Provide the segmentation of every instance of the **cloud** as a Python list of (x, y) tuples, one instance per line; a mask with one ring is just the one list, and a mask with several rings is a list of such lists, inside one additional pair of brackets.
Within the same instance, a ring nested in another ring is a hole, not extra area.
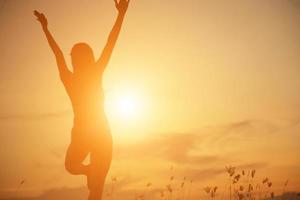
[[(176, 169), (181, 176), (188, 175), (195, 178), (202, 177), (198, 180), (204, 180), (208, 177), (218, 176), (223, 171), (226, 165), (234, 165), (243, 169), (247, 168), (256, 169), (262, 168), (268, 165), (268, 162), (263, 162), (257, 159), (249, 161), (248, 157), (244, 158), (241, 154), (242, 151), (248, 152), (253, 151), (252, 145), (258, 142), (250, 137), (261, 139), (260, 134), (262, 130), (266, 132), (273, 132), (274, 129), (272, 125), (266, 122), (257, 120), (247, 120), (243, 121), (212, 127), (206, 128), (197, 132), (187, 133), (173, 133), (154, 135), (132, 144), (120, 144), (116, 145), (114, 150), (112, 170), (118, 174), (130, 176), (130, 172), (124, 172), (122, 161), (128, 166), (134, 167), (139, 171), (147, 166), (152, 167), (150, 174), (154, 172), (160, 175), (166, 174), (163, 168), (168, 167), (171, 165), (176, 166)], [(58, 147), (49, 152), (56, 161), (62, 161), (65, 153), (65, 147), (62, 148)], [(58, 167), (52, 163), (36, 163), (35, 167), (41, 169), (53, 169)], [(132, 175), (136, 178), (140, 178), (142, 172), (137, 171)], [(251, 149), (245, 146), (247, 144)]]
[[(187, 180), (191, 180), (194, 182), (202, 182), (208, 180), (212, 180), (218, 176), (224, 174), (222, 175), (226, 175), (226, 173), (225, 166), (218, 166), (216, 165), (212, 167), (209, 167), (205, 165), (199, 166), (201, 165), (197, 166), (194, 166), (181, 168), (177, 168), (173, 169), (173, 171), (168, 170), (170, 171), (165, 170), (161, 172), (162, 176), (164, 174), (171, 174), (182, 178), (186, 176)], [(239, 170), (249, 170), (253, 169), (258, 170), (267, 166), (267, 163), (259, 162), (252, 162), (254, 163), (249, 163), (237, 165), (234, 167)]]
[(14, 120), (42, 120), (54, 118), (58, 118), (63, 117), (70, 114), (71, 113), (69, 110), (66, 110), (62, 111), (53, 112), (45, 113), (39, 113), (21, 114), (0, 114), (0, 119), (1, 121)]
[(296, 127), (300, 125), (300, 116), (290, 119), (288, 119), (290, 127)]
[[(189, 133), (175, 133), (156, 135), (134, 144), (117, 146), (115, 152), (115, 154), (118, 159), (125, 158), (148, 157), (157, 158), (173, 162), (179, 164), (190, 164), (195, 165), (202, 164), (209, 164), (226, 161), (226, 158), (222, 157), (218, 152), (208, 153), (210, 149), (222, 151), (223, 156), (225, 152), (224, 150), (229, 148), (234, 149), (234, 146), (230, 145), (233, 143), (238, 144), (249, 141), (251, 142), (250, 138), (257, 138), (257, 136), (261, 137), (261, 133), (266, 133), (270, 134), (276, 131), (278, 129), (269, 122), (258, 120), (245, 120), (239, 122), (231, 123), (219, 126), (211, 127), (207, 127), (197, 132)], [(248, 140), (244, 140), (246, 136)]]
[[(240, 156), (228, 155), (224, 153), (228, 145), (231, 148), (231, 143), (245, 142), (245, 136), (248, 140), (252, 137), (260, 137), (260, 132), (272, 133), (277, 130), (271, 123), (259, 120), (246, 120), (212, 127), (206, 127), (196, 132), (184, 133), (172, 133), (156, 135), (145, 139), (134, 144), (121, 144), (116, 146), (114, 158), (116, 165), (116, 174), (120, 174), (118, 167), (118, 160), (124, 162), (128, 163), (132, 162), (134, 167), (138, 164), (144, 165), (141, 167), (133, 168), (133, 174), (129, 174), (132, 169), (121, 170), (121, 174), (126, 178), (118, 177), (118, 190), (119, 194), (129, 195), (133, 198), (136, 190), (129, 190), (130, 187), (138, 185), (145, 182), (145, 176), (149, 179), (159, 182), (165, 180), (165, 175), (169, 173), (162, 166), (168, 167), (173, 164), (176, 170), (176, 177), (182, 177), (186, 176), (193, 179), (197, 183), (215, 178), (221, 174), (225, 174), (224, 165), (234, 165), (238, 168), (247, 169), (259, 169), (268, 165), (268, 163), (244, 160), (239, 160)], [(42, 196), (36, 199), (49, 199), (60, 196), (61, 194), (68, 195), (73, 189), (62, 188), (45, 192)], [(62, 160), (65, 152), (65, 148), (58, 147), (49, 152), (54, 160)], [(63, 162), (60, 167), (56, 166), (52, 163), (35, 163), (34, 168), (42, 170), (62, 168)], [(146, 175), (144, 171), (140, 175), (135, 169), (140, 170), (144, 168), (145, 164), (149, 163), (150, 168)], [(57, 181), (56, 177), (65, 172), (57, 171), (52, 171), (53, 182)], [(64, 199), (71, 199), (73, 196), (67, 197), (64, 196)], [(233, 140), (235, 138), (243, 138), (238, 141)], [(233, 151), (241, 151), (239, 147)], [(243, 150), (248, 151), (249, 149), (243, 147)], [(110, 177), (106, 180), (110, 184)], [(156, 177), (151, 176), (155, 173)], [(221, 151), (214, 151), (218, 149)], [(133, 166), (129, 164), (128, 167)]]
[[(87, 199), (88, 195), (88, 191), (87, 187), (80, 187), (74, 188), (64, 187), (59, 188), (54, 188), (46, 190), (37, 196), (26, 196), (22, 195), (22, 191), (19, 189), (17, 189), (6, 191), (0, 189), (0, 200), (70, 200), (78, 200)], [(114, 189), (115, 200), (122, 199), (132, 199), (135, 192), (139, 191), (139, 189), (134, 190), (126, 189), (126, 186), (138, 180), (134, 178), (130, 178), (126, 177), (127, 178), (118, 178), (117, 184), (113, 186), (109, 178), (107, 178), (105, 187), (103, 195), (106, 196)]]
[(120, 158), (123, 157), (124, 158), (148, 157), (159, 158), (165, 160), (171, 161), (177, 163), (195, 164), (204, 162), (206, 163), (213, 162), (219, 159), (217, 156), (204, 155), (200, 156), (190, 154), (191, 151), (197, 149), (197, 147), (201, 142), (201, 135), (194, 133), (190, 133), (178, 134), (174, 133), (174, 134), (161, 135), (153, 138), (148, 138), (141, 142), (127, 146), (127, 145), (120, 146), (116, 151), (117, 151), (116, 155)]
[(46, 170), (55, 169), (62, 163), (57, 164), (59, 163), (48, 162), (46, 163), (40, 162), (37, 162), (33, 163), (32, 167), (37, 170), (38, 169), (44, 169)]
[[(161, 166), (174, 166), (174, 175), (181, 178), (186, 177), (190, 180), (192, 179), (198, 186), (208, 181), (218, 179), (221, 174), (225, 175), (225, 165), (234, 165), (239, 169), (254, 169), (258, 170), (268, 165), (267, 162), (252, 161), (235, 159), (241, 157), (234, 157), (223, 154), (224, 148), (232, 143), (226, 143), (234, 138), (242, 138), (243, 143), (246, 135), (247, 141), (251, 136), (260, 138), (261, 131), (271, 134), (278, 129), (267, 121), (257, 120), (245, 120), (242, 121), (211, 127), (204, 128), (196, 132), (186, 133), (172, 133), (156, 135), (145, 139), (134, 144), (124, 144), (116, 146), (116, 152), (115, 159), (124, 161), (128, 163), (132, 161), (136, 163), (141, 163), (146, 164), (140, 159), (145, 159), (146, 162), (152, 162), (154, 158), (159, 160), (157, 169), (155, 162), (149, 165), (152, 169), (142, 174), (136, 173), (133, 168), (134, 173), (131, 175), (121, 173), (125, 177), (117, 177), (118, 180), (115, 200), (128, 199), (133, 199), (135, 195), (142, 194), (145, 188), (138, 185), (145, 183), (150, 179), (157, 184), (164, 182), (170, 171), (164, 170)], [(40, 200), (69, 199), (77, 200), (78, 199), (85, 199), (87, 194), (87, 189), (83, 188), (72, 189), (70, 188), (60, 188), (46, 191), (38, 197), (27, 199), (19, 199), (22, 200)], [(65, 148), (55, 148), (50, 153), (56, 159), (61, 160)], [(165, 186), (155, 185), (149, 195), (153, 196), (157, 196), (159, 192)], [(38, 163), (35, 167), (42, 168), (53, 168), (56, 166)], [(111, 185), (110, 176), (107, 180), (106, 190), (111, 190)], [(216, 146), (221, 149), (221, 153), (213, 151), (209, 153)], [(136, 169), (141, 170), (138, 166)], [(130, 171), (133, 169), (125, 169)], [(239, 148), (234, 150), (241, 150)], [(120, 174), (120, 172), (115, 173)]]
[(299, 0), (289, 0), (291, 4), (297, 8), (300, 8), (300, 4)]
[(237, 165), (236, 168), (243, 169), (255, 169), (257, 170), (265, 167), (269, 164), (265, 162), (254, 162), (256, 163), (252, 163)]
[[(171, 162), (175, 164), (184, 165), (203, 166), (223, 164), (229, 164), (235, 161), (232, 155), (226, 154), (229, 148), (230, 150), (229, 154), (234, 154), (236, 150), (240, 151), (239, 147), (245, 143), (249, 145), (256, 141), (250, 138), (261, 138), (260, 134), (263, 132), (270, 133), (277, 129), (270, 123), (258, 120), (246, 120), (238, 122), (226, 124), (220, 126), (210, 127), (204, 129), (197, 132), (185, 133), (174, 133), (154, 135), (132, 144), (119, 144), (114, 147), (114, 158), (116, 161), (120, 160), (135, 161), (136, 158), (151, 159), (158, 159), (165, 162)], [(59, 160), (63, 159), (65, 152), (65, 147), (53, 149), (50, 153), (54, 158)], [(247, 147), (242, 149), (247, 152)]]
[(55, 200), (62, 199), (66, 200), (69, 199), (76, 200), (87, 199), (88, 191), (84, 187), (78, 188), (69, 188), (65, 187), (63, 188), (57, 188), (48, 190), (42, 193), (40, 196), (32, 197), (17, 198), (1, 199), (0, 200)]
[(253, 134), (256, 133), (263, 133), (261, 132), (268, 133), (272, 133), (278, 130), (276, 126), (269, 122), (264, 120), (252, 119), (248, 119), (250, 120), (244, 120), (227, 124), (219, 127), (224, 130), (225, 133), (230, 134), (240, 134), (252, 132)]
[(57, 147), (51, 150), (50, 151), (51, 156), (54, 157), (54, 158), (59, 160), (64, 159), (65, 153), (67, 147), (64, 147), (60, 146), (62, 147)]

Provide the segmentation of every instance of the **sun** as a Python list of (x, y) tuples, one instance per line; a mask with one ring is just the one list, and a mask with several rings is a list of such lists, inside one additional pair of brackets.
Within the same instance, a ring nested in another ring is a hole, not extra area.
[(138, 117), (140, 110), (140, 102), (137, 96), (133, 94), (127, 93), (128, 94), (124, 94), (117, 99), (117, 111), (119, 116), (125, 119), (133, 119), (137, 117)]
[(127, 121), (132, 120), (130, 121), (135, 121), (141, 118), (142, 116), (143, 102), (141, 97), (137, 92), (131, 91), (118, 91), (118, 92), (111, 95), (108, 101), (108, 103), (106, 107), (110, 115), (111, 116), (119, 121)]
[(141, 137), (144, 137), (149, 123), (150, 115), (149, 98), (145, 92), (147, 90), (131, 86), (125, 87), (123, 86), (122, 88), (118, 87), (111, 89), (106, 93), (105, 104), (105, 111), (107, 115), (109, 122), (111, 130), (115, 136), (115, 140), (120, 141), (120, 140), (125, 141), (131, 142)]

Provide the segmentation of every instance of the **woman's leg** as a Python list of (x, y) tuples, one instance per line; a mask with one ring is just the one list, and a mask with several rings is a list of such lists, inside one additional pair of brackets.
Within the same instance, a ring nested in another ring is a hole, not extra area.
[(76, 138), (72, 137), (72, 141), (67, 150), (65, 158), (65, 167), (68, 172), (74, 175), (87, 175), (88, 171), (89, 171), (88, 166), (83, 164), (83, 162), (89, 153), (89, 149), (84, 139)]
[(111, 163), (112, 157), (112, 143), (111, 138), (105, 139), (101, 138), (101, 145), (97, 142), (94, 143), (94, 147), (91, 152), (91, 160), (88, 177), (88, 187), (90, 192), (89, 196), (89, 200), (101, 200), (105, 181)]

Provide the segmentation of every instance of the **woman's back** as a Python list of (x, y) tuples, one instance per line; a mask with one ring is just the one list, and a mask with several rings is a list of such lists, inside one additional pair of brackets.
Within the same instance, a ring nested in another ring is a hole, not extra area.
[(71, 101), (74, 114), (74, 127), (79, 127), (91, 129), (102, 127), (107, 125), (107, 121), (105, 116), (104, 107), (104, 95), (102, 87), (102, 74), (100, 75), (92, 71), (80, 74), (74, 74), (66, 81), (64, 81), (66, 89)]

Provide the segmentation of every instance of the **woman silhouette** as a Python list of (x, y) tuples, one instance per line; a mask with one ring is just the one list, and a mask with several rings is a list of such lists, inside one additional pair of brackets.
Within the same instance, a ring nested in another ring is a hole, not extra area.
[[(128, 8), (129, 0), (115, 0), (115, 5), (118, 11), (118, 16), (115, 24), (110, 34), (106, 45), (99, 59), (95, 61), (92, 49), (86, 43), (78, 43), (73, 46), (71, 53), (73, 72), (68, 69), (62, 52), (49, 31), (47, 27), (48, 24), (45, 15), (34, 10), (35, 15), (41, 24), (50, 46), (55, 55), (60, 77), (69, 96), (71, 101), (74, 115), (74, 123), (71, 135), (71, 142), (66, 153), (65, 162), (65, 167), (68, 172), (74, 175), (87, 175), (87, 183), (89, 190), (89, 200), (101, 200), (105, 179), (109, 169), (112, 157), (112, 139), (108, 123), (104, 110), (104, 96), (102, 86), (102, 78), (104, 70), (108, 63), (119, 34), (125, 14)], [(90, 155), (90, 162), (87, 166), (82, 163), (88, 155)]]

